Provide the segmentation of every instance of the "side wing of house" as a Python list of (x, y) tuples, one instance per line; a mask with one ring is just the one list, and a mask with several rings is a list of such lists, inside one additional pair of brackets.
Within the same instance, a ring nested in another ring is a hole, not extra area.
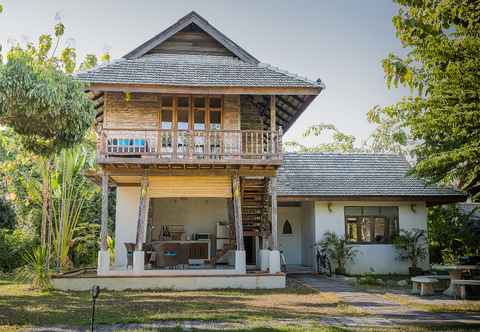
[[(359, 253), (347, 267), (347, 272), (351, 274), (377, 273), (382, 274), (396, 273), (403, 274), (408, 273), (409, 262), (397, 260), (397, 253), (392, 243), (393, 238), (402, 230), (427, 230), (427, 209), (428, 205), (465, 201), (465, 195), (452, 189), (426, 185), (421, 181), (408, 175), (409, 165), (401, 156), (381, 154), (285, 154), (283, 166), (279, 170), (279, 203), (278, 226), (279, 246), (286, 256), (287, 264), (312, 266), (316, 268), (316, 251), (315, 244), (321, 241), (326, 232), (333, 232), (345, 238)], [(421, 263), (420, 267), (427, 269), (429, 265), (428, 259)]]

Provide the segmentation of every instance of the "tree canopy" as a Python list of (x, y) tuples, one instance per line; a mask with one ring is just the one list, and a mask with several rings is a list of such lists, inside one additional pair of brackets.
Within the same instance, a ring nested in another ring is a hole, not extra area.
[[(24, 47), (18, 44), (8, 51), (5, 64), (0, 64), (0, 124), (12, 128), (20, 137), (25, 148), (39, 155), (48, 156), (79, 142), (93, 123), (95, 112), (93, 103), (84, 92), (84, 86), (70, 75), (77, 67), (75, 49), (68, 46), (59, 51), (60, 42), (65, 30), (63, 23), (58, 23), (54, 29), (54, 35), (44, 34), (39, 37), (37, 44), (29, 43)], [(88, 55), (79, 68), (87, 69), (98, 64), (95, 55)], [(101, 58), (108, 60), (108, 56)]]
[(468, 192), (475, 198), (480, 197), (480, 2), (472, 0), (394, 0), (400, 7), (398, 14), (392, 18), (398, 37), (408, 52), (405, 56), (390, 54), (383, 62), (387, 86), (397, 87), (399, 84), (410, 88), (413, 93), (396, 104), (382, 108), (377, 106), (369, 112), (370, 119), (380, 124), (380, 129), (390, 128), (389, 137), (396, 143), (404, 143), (409, 139), (414, 142), (413, 151), (417, 160), (415, 171), (417, 175), (431, 182), (440, 182), (455, 183)]

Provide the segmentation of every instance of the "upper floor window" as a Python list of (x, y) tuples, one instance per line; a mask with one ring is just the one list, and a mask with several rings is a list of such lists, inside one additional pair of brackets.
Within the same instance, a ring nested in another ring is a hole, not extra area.
[(222, 97), (210, 96), (162, 96), (161, 100), (160, 123), (161, 129), (194, 130), (218, 130), (222, 129), (222, 125), (223, 119), (222, 115), (223, 109), (223, 102)]
[(347, 241), (355, 243), (391, 243), (393, 238), (398, 232), (399, 226), (398, 207), (392, 206), (384, 206), (380, 207), (372, 206), (365, 206), (363, 207), (357, 206), (344, 207), (345, 217), (345, 232)]

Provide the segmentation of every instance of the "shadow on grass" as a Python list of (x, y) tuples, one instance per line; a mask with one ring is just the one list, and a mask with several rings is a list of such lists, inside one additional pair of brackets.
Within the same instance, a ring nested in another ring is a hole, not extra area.
[[(188, 320), (233, 322), (241, 323), (269, 321), (279, 319), (295, 319), (314, 320), (319, 319), (328, 313), (324, 310), (335, 310), (337, 305), (335, 300), (324, 299), (316, 292), (309, 290), (287, 289), (281, 290), (231, 290), (182, 292), (168, 291), (125, 291), (121, 292), (103, 291), (97, 301), (96, 321), (100, 324), (125, 323), (138, 323), (169, 320), (179, 321)], [(7, 292), (0, 291), (0, 325), (32, 325), (37, 326), (60, 325), (85, 326), (89, 324), (91, 305), (91, 300), (89, 292), (72, 292), (52, 291), (44, 292), (29, 290), (27, 286), (18, 285), (18, 289), (10, 286)], [(301, 297), (307, 295), (319, 296), (319, 301), (333, 301), (322, 305), (308, 307), (303, 302)], [(281, 304), (269, 301), (272, 296), (279, 297)]]

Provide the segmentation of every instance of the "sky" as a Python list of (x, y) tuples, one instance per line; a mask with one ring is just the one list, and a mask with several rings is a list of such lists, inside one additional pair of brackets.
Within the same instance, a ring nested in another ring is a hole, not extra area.
[(391, 20), (399, 8), (390, 0), (244, 0), (240, 1), (220, 0), (138, 0), (134, 1), (118, 0), (40, 0), (0, 0), (5, 10), (0, 16), (0, 44), (5, 49), (14, 41), (34, 41), (42, 33), (50, 32), (59, 16), (66, 27), (65, 40), (76, 48), (80, 58), (87, 53), (101, 54), (108, 51), (115, 60), (163, 30), (191, 11), (196, 11), (222, 32), (261, 61), (314, 80), (320, 78), (327, 86), (284, 136), (286, 140), (296, 140), (308, 144), (313, 142), (301, 138), (303, 131), (310, 125), (322, 123), (333, 123), (339, 130), (357, 137), (357, 143), (367, 138), (373, 129), (365, 117), (368, 110), (376, 105), (389, 105), (400, 99), (403, 91), (390, 90), (386, 88), (381, 62), (390, 52), (402, 53), (401, 44), (396, 38)]

